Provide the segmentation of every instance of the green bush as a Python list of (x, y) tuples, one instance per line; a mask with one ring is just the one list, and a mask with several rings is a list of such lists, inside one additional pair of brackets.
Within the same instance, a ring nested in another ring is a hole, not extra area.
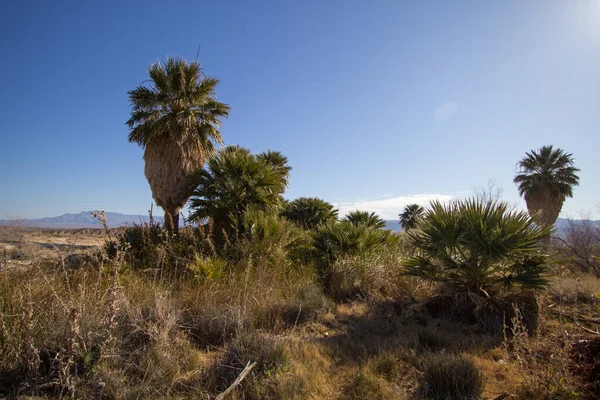
[(371, 228), (380, 229), (385, 228), (386, 224), (379, 216), (372, 212), (370, 214), (369, 212), (356, 210), (348, 213), (344, 218), (344, 220), (349, 221), (355, 225), (364, 225)]
[(299, 198), (287, 203), (281, 215), (290, 221), (305, 229), (310, 230), (328, 222), (337, 220), (338, 211), (330, 203), (318, 198), (311, 198), (301, 197)]
[(308, 234), (290, 222), (280, 218), (274, 214), (251, 208), (243, 216), (240, 221), (236, 221), (239, 234), (226, 246), (225, 251), (226, 256), (238, 265), (246, 267), (249, 262), (255, 267), (270, 268), (268, 269), (281, 268), (288, 269), (292, 264), (292, 260), (298, 260), (309, 245), (309, 239)]
[(484, 379), (483, 375), (471, 361), (463, 356), (439, 354), (430, 357), (424, 362), (423, 369), (423, 380), (420, 389), (421, 394), (427, 399), (440, 400), (473, 400), (480, 399), (484, 388)]
[(493, 296), (502, 291), (509, 291), (515, 288), (538, 289), (544, 287), (547, 282), (544, 276), (547, 270), (545, 263), (546, 258), (538, 246), (538, 242), (549, 237), (550, 229), (538, 227), (526, 213), (511, 210), (506, 203), (490, 201), (485, 202), (476, 199), (456, 202), (446, 205), (436, 202), (431, 203), (431, 210), (421, 219), (416, 228), (407, 233), (410, 241), (416, 250), (416, 254), (405, 262), (407, 274), (428, 280), (443, 283), (454, 291), (477, 293)]
[(397, 241), (397, 237), (388, 231), (374, 229), (364, 225), (355, 225), (349, 221), (341, 221), (339, 222), (330, 222), (317, 228), (312, 237), (312, 245), (316, 256), (318, 260), (326, 264), (331, 264), (341, 256), (363, 254), (373, 250), (387, 243), (391, 243)]

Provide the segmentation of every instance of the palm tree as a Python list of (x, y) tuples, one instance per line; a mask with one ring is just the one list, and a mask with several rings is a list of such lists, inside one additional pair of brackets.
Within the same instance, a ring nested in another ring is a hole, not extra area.
[(580, 170), (574, 167), (574, 161), (572, 154), (566, 153), (561, 149), (553, 149), (553, 146), (544, 146), (537, 151), (531, 150), (517, 165), (519, 169), (514, 178), (519, 190), (519, 194), (524, 197), (530, 215), (537, 223), (543, 226), (552, 226), (556, 221), (566, 198), (573, 196), (573, 188), (579, 184), (579, 177), (575, 174)]
[(336, 220), (338, 215), (338, 210), (334, 208), (334, 206), (324, 200), (317, 198), (301, 197), (287, 203), (285, 208), (282, 212), (282, 216), (307, 230), (313, 229), (329, 221)]
[(287, 185), (290, 168), (287, 164), (287, 158), (277, 152), (260, 153), (256, 155), (244, 148), (237, 146), (227, 146), (209, 159), (206, 168), (197, 170), (190, 178), (190, 182), (195, 189), (190, 200), (191, 215), (188, 220), (201, 222), (211, 219), (219, 235), (224, 231), (226, 235), (231, 236), (238, 229), (246, 211), (250, 208), (256, 211), (260, 210), (277, 215), (281, 208), (281, 196)]
[(538, 226), (525, 212), (512, 210), (507, 203), (491, 201), (485, 202), (478, 199), (471, 199), (443, 205), (439, 202), (432, 202), (430, 211), (424, 215), (419, 223), (419, 229), (412, 230), (407, 233), (409, 241), (418, 252), (404, 262), (406, 274), (420, 277), (427, 280), (444, 283), (458, 292), (482, 293), (490, 296), (518, 287), (537, 289), (545, 285), (545, 256), (538, 251), (538, 241), (549, 238), (550, 228)]
[(351, 222), (354, 226), (364, 225), (371, 228), (380, 229), (384, 228), (386, 224), (380, 217), (373, 212), (361, 211), (358, 210), (349, 212), (343, 220)]
[(130, 118), (127, 123), (130, 129), (128, 140), (144, 148), (145, 171), (155, 202), (165, 210), (165, 227), (177, 234), (179, 222), (179, 211), (184, 206), (194, 189), (189, 183), (189, 177), (192, 172), (203, 166), (206, 160), (215, 150), (214, 143), (223, 143), (219, 128), (220, 120), (228, 116), (230, 107), (215, 100), (215, 90), (219, 80), (204, 75), (199, 64), (195, 62), (189, 63), (179, 58), (169, 58), (165, 63), (157, 62), (149, 67), (150, 82), (128, 92), (132, 108)]
[(410, 204), (405, 207), (403, 213), (399, 214), (400, 219), (400, 223), (404, 230), (407, 231), (415, 228), (419, 220), (422, 216), (424, 212), (424, 208), (416, 204)]

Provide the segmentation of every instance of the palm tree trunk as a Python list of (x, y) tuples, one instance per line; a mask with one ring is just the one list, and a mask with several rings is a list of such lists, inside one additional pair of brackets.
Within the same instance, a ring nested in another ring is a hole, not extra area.
[(168, 232), (175, 233), (173, 234), (178, 234), (179, 228), (179, 211), (180, 210), (177, 209), (173, 210), (166, 210), (164, 216), (164, 225)]

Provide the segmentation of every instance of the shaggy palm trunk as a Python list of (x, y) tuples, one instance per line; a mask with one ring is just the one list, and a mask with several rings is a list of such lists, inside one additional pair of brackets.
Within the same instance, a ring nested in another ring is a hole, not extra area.
[(146, 147), (144, 155), (145, 163), (145, 174), (148, 180), (155, 201), (165, 212), (165, 227), (168, 231), (177, 233), (179, 225), (179, 213), (193, 192), (194, 187), (189, 185), (189, 176), (196, 170), (203, 167), (205, 155), (198, 141), (190, 140), (182, 144), (167, 136), (162, 136), (153, 139)]
[(165, 211), (164, 218), (164, 225), (166, 229), (170, 232), (174, 232), (172, 233), (177, 234), (179, 233), (179, 222), (180, 216), (178, 208), (177, 211)]
[(534, 195), (525, 196), (527, 206), (529, 213), (532, 218), (539, 226), (550, 227), (554, 225), (561, 211), (564, 200), (564, 196), (553, 196), (549, 189), (545, 188), (540, 188), (536, 194)]

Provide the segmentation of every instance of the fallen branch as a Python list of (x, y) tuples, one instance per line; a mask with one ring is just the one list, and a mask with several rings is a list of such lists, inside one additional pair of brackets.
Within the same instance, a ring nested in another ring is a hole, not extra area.
[(216, 397), (215, 400), (223, 400), (226, 396), (228, 394), (237, 386), (242, 382), (255, 366), (257, 362), (250, 363), (250, 360), (245, 367), (239, 375), (231, 385), (223, 392)]

